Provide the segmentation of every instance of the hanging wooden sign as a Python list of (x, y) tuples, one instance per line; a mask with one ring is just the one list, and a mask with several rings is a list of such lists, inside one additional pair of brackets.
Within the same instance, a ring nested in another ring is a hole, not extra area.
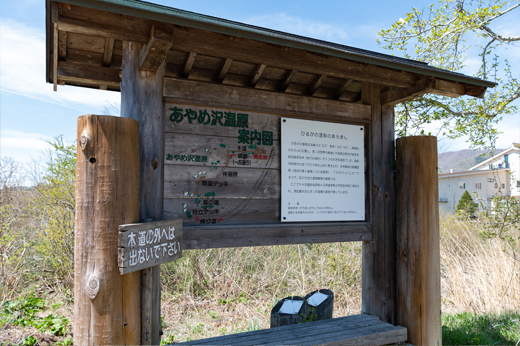
[(182, 257), (182, 219), (164, 221), (121, 225), (119, 227), (119, 267), (121, 275), (133, 272), (165, 263), (178, 259)]

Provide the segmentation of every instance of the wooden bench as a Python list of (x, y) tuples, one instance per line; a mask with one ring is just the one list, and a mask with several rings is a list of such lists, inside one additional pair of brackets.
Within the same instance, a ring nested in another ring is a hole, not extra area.
[(396, 326), (380, 321), (376, 316), (361, 314), (319, 321), (299, 324), (217, 337), (181, 343), (175, 345), (319, 345), (382, 345), (405, 342), (407, 338), (407, 328)]

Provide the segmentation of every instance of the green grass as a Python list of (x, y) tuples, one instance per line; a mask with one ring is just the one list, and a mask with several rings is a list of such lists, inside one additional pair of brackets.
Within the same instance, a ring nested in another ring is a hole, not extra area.
[(442, 315), (442, 341), (443, 345), (516, 345), (520, 339), (520, 313), (503, 313), (499, 315), (487, 314), (473, 314), (466, 312), (454, 315)]

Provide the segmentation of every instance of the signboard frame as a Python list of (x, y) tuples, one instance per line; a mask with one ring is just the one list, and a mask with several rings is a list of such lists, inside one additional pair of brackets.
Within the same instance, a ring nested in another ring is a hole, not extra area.
[[(168, 123), (170, 116), (170, 105), (176, 104), (186, 108), (195, 107), (222, 108), (233, 112), (260, 113), (274, 118), (279, 127), (281, 117), (286, 117), (364, 126), (365, 216), (365, 221), (323, 221), (301, 222), (280, 222), (280, 201), (277, 202), (277, 219), (266, 222), (239, 222), (221, 225), (217, 224), (204, 225), (184, 223), (184, 249), (195, 249), (252, 246), (314, 243), (348, 241), (368, 241), (372, 239), (372, 207), (370, 188), (372, 181), (372, 146), (370, 138), (373, 130), (371, 124), (372, 117), (371, 106), (363, 104), (349, 104), (314, 98), (302, 98), (295, 95), (281, 95), (259, 90), (251, 90), (225, 86), (215, 87), (207, 84), (165, 77), (163, 91), (165, 126), (165, 138), (174, 133)], [(175, 218), (177, 214), (171, 214), (171, 199), (168, 193), (168, 184), (178, 184), (178, 172), (168, 173), (168, 163), (166, 159), (168, 152), (168, 143), (166, 139), (165, 162), (165, 204), (164, 212), (165, 218)]]
[(298, 222), (365, 221), (366, 213), (365, 144), (364, 126), (341, 123), (336, 123), (298, 119), (282, 117), (280, 126), (281, 158), (281, 222)]

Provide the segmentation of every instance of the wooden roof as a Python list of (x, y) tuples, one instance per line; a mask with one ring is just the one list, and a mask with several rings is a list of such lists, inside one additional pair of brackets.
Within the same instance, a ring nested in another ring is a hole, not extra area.
[(47, 82), (57, 85), (70, 85), (116, 91), (120, 90), (122, 53), (122, 42), (126, 40), (143, 44), (141, 69), (153, 71), (166, 59), (166, 76), (170, 77), (292, 94), (353, 102), (360, 101), (361, 81), (383, 85), (382, 104), (393, 104), (414, 98), (426, 93), (431, 93), (454, 97), (465, 95), (483, 97), (487, 87), (493, 87), (496, 83), (432, 67), (424, 63), (346, 46), (239, 23), (135, 0), (65, 0), (60, 3), (46, 0), (47, 28)]

